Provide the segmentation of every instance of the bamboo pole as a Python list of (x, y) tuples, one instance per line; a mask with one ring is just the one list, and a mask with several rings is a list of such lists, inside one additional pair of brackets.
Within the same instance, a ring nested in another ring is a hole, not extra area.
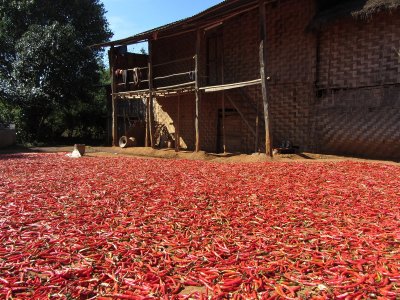
[(263, 103), (264, 109), (264, 113), (266, 145), (266, 154), (271, 157), (273, 156), (272, 145), (272, 141), (270, 123), (270, 115), (268, 98), (267, 91), (267, 80), (265, 64), (267, 59), (266, 52), (266, 42), (267, 36), (266, 19), (266, 15), (265, 0), (259, 0), (259, 11), (260, 33), (259, 55), (260, 67), (261, 83)]

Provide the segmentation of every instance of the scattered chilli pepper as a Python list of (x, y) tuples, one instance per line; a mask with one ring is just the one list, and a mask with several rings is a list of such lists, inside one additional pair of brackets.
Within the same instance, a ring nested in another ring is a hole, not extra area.
[(300, 299), (398, 299), (400, 295), (400, 166), (357, 162), (220, 164), (199, 161), (96, 157), (84, 157), (75, 161), (58, 154), (0, 155), (0, 299), (50, 299), (54, 298), (89, 299)]

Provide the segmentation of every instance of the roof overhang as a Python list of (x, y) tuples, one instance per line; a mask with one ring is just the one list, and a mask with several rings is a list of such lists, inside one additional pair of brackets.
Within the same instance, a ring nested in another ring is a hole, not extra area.
[(155, 40), (189, 32), (194, 31), (200, 28), (207, 28), (224, 20), (246, 11), (257, 7), (259, 2), (258, 0), (226, 0), (210, 8), (191, 17), (184, 19), (165, 25), (131, 36), (126, 38), (93, 45), (90, 46), (94, 48), (120, 46), (134, 44), (151, 40)]

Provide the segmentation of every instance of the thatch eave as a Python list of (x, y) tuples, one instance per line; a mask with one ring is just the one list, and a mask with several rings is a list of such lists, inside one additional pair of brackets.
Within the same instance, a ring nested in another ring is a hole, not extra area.
[(396, 10), (400, 8), (400, 0), (354, 0), (350, 1), (342, 2), (338, 1), (338, 4), (328, 9), (323, 10), (319, 11), (309, 26), (309, 29), (314, 30), (320, 29), (326, 25), (339, 19), (344, 18), (367, 19), (373, 15), (380, 12), (388, 11), (392, 11)]
[(367, 18), (373, 14), (378, 13), (382, 11), (391, 11), (399, 8), (400, 6), (400, 0), (368, 0), (362, 8), (351, 13), (352, 16), (358, 18)]

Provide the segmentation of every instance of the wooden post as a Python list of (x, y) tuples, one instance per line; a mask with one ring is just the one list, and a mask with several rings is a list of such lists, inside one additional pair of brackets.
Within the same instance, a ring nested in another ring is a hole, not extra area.
[(118, 146), (118, 136), (117, 113), (117, 105), (118, 101), (117, 100), (117, 96), (113, 95), (112, 100), (112, 134), (113, 146)]
[(260, 65), (261, 85), (264, 110), (265, 127), (266, 141), (266, 154), (271, 157), (273, 156), (272, 147), (272, 141), (270, 123), (270, 117), (269, 104), (267, 94), (267, 78), (265, 66), (266, 60), (266, 42), (267, 36), (266, 19), (266, 15), (265, 0), (259, 0), (259, 11), (260, 33), (259, 55)]
[(195, 130), (196, 140), (195, 151), (198, 152), (200, 151), (200, 142), (199, 123), (200, 104), (201, 100), (201, 91), (199, 90), (200, 86), (199, 66), (200, 62), (199, 57), (200, 59), (201, 43), (201, 31), (200, 28), (197, 32), (196, 45), (195, 67), (195, 88), (196, 102), (195, 123)]
[(117, 112), (117, 82), (115, 74), (116, 68), (115, 63), (116, 65), (116, 61), (115, 54), (116, 54), (114, 46), (113, 45), (109, 51), (109, 58), (111, 74), (111, 81), (112, 103), (112, 145), (114, 146), (118, 146), (118, 130), (117, 117), (118, 119)]
[(225, 122), (225, 93), (226, 92), (222, 91), (222, 125), (223, 143), (223, 153), (226, 153), (226, 139)]
[(150, 135), (149, 128), (149, 98), (146, 98), (146, 115), (145, 120), (146, 124), (145, 139), (145, 147), (149, 147), (149, 133)]
[[(222, 91), (222, 121), (223, 141), (223, 149), (224, 155), (226, 152), (226, 139), (225, 120), (225, 91)], [(224, 55), (222, 52), (221, 56), (221, 83), (222, 85), (225, 84), (224, 77)], [(222, 37), (221, 44), (221, 52), (224, 48), (223, 39)]]
[(149, 56), (148, 67), (148, 73), (149, 87), (148, 118), (149, 127), (150, 143), (151, 147), (154, 148), (154, 144), (153, 125), (153, 99), (154, 101), (153, 92), (153, 74), (152, 47), (152, 40), (149, 40), (148, 43)]
[(176, 152), (179, 152), (180, 148), (180, 105), (181, 95), (182, 94), (178, 93), (178, 105), (177, 110), (178, 108), (177, 115), (177, 124), (175, 130), (175, 148)]
[(257, 99), (256, 106), (256, 115), (255, 124), (256, 128), (255, 145), (255, 152), (253, 153), (257, 153), (259, 149), (258, 150), (259, 138), (259, 102)]

